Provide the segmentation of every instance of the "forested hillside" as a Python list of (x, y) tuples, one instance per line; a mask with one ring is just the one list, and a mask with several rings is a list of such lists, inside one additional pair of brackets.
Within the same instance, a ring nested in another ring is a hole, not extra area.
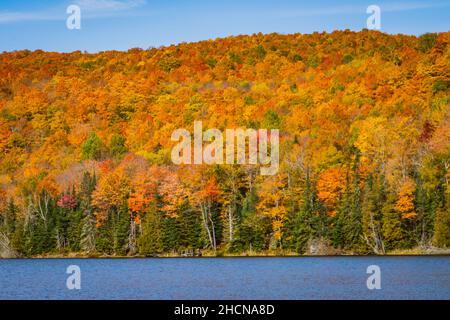
[[(0, 53), (0, 245), (24, 256), (77, 253), (97, 255), (126, 255), (179, 254), (186, 251), (222, 254), (288, 253), (382, 253), (421, 246), (450, 247), (450, 108), (450, 32), (420, 36), (390, 35), (366, 30), (359, 32), (342, 31), (304, 35), (257, 34), (147, 49), (131, 49), (126, 52), (110, 51), (93, 54), (19, 51)], [(172, 147), (171, 134), (177, 127), (192, 130), (194, 121), (203, 121), (203, 128), (276, 128), (280, 130), (280, 169), (275, 176), (262, 176), (254, 165), (173, 165), (170, 156)]]

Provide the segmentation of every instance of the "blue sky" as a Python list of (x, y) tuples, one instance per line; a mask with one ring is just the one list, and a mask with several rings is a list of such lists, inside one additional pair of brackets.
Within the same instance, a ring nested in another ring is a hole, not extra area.
[[(0, 0), (0, 51), (8, 51), (24, 49), (68, 52), (78, 50), (93, 52), (105, 50), (126, 50), (133, 47), (145, 48), (184, 42), (196, 41), (241, 34), (264, 33), (276, 32), (281, 33), (310, 33), (316, 31), (329, 31), (346, 29), (359, 30), (366, 27), (367, 14), (365, 9), (373, 3), (381, 8), (381, 30), (388, 33), (421, 34), (428, 32), (448, 31), (450, 23), (450, 0), (393, 1), (317, 0), (312, 1), (292, 0), (170, 0), (161, 1), (149, 0), (9, 0)], [(66, 26), (66, 8), (71, 4), (79, 5), (81, 12), (81, 30), (69, 30)]]

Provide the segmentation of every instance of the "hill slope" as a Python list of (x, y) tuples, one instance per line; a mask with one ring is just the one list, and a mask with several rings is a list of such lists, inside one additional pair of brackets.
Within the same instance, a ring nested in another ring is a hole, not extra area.
[[(146, 50), (131, 49), (127, 52), (103, 52), (95, 54), (16, 51), (0, 54), (0, 231), (9, 237), (15, 249), (26, 255), (54, 252), (85, 251), (108, 254), (177, 252), (205, 248), (235, 252), (280, 249), (304, 252), (314, 248), (328, 252), (341, 251), (382, 253), (386, 251), (423, 245), (450, 246), (449, 190), (450, 156), (449, 132), (450, 32), (420, 36), (388, 35), (373, 31), (339, 32), (306, 35), (255, 34)], [(195, 166), (186, 170), (170, 162), (171, 134), (177, 128), (193, 129), (193, 122), (201, 119), (204, 128), (280, 128), (280, 170), (276, 176), (261, 177), (253, 166)]]

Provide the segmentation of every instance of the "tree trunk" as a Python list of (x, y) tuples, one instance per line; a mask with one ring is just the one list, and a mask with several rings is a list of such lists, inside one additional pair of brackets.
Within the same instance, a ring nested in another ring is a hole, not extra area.
[(208, 214), (207, 209), (205, 204), (201, 203), (200, 204), (201, 211), (202, 213), (202, 217), (204, 224), (205, 229), (207, 232), (208, 238), (211, 246), (213, 246), (213, 241), (210, 228), (209, 227), (208, 218)]
[(230, 206), (228, 211), (229, 215), (228, 217), (229, 223), (229, 242), (231, 243), (234, 239), (234, 228), (233, 224), (234, 220), (233, 214), (231, 206)]

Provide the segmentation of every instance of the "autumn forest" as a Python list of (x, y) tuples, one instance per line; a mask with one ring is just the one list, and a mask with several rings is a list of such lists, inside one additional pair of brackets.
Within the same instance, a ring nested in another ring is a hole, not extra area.
[[(114, 256), (317, 254), (383, 254), (418, 248), (450, 248), (450, 32), (425, 34), (421, 36), (391, 35), (374, 30), (305, 34), (256, 34), (155, 48), (120, 51), (59, 53), (39, 51), (4, 52), (0, 54), (0, 255), (22, 257), (59, 255)], [(258, 165), (176, 165), (171, 162), (172, 132), (178, 128), (192, 129), (194, 121), (202, 121), (204, 128), (257, 128), (279, 129), (279, 170), (274, 176), (261, 175)]]

